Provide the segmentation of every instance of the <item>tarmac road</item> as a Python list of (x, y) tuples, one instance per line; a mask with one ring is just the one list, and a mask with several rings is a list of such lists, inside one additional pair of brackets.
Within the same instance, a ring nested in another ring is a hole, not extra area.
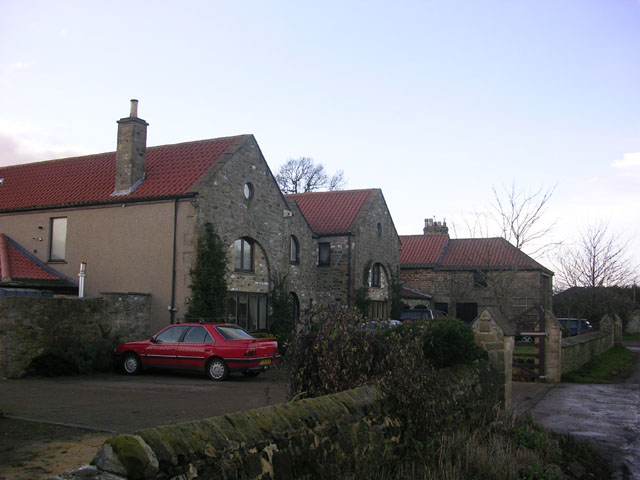
[[(623, 384), (574, 384), (562, 383), (550, 388), (546, 392), (529, 411), (533, 419), (548, 429), (561, 433), (569, 433), (575, 437), (588, 440), (608, 458), (616, 469), (619, 479), (640, 479), (640, 362), (637, 362), (634, 374)], [(640, 345), (624, 345), (632, 350), (640, 354)]]
[(283, 374), (276, 370), (271, 370), (251, 379), (236, 373), (223, 382), (214, 382), (204, 376), (149, 372), (133, 377), (115, 373), (85, 376), (49, 378), (29, 378), (14, 380), (0, 379), (0, 412), (11, 417), (117, 433), (131, 433), (140, 429), (221, 415), (240, 410), (258, 408), (282, 402), (286, 399), (286, 387)]

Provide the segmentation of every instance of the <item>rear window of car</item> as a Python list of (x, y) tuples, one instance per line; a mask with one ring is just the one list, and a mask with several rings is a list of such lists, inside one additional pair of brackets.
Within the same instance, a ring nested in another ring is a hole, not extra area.
[(182, 343), (211, 343), (213, 342), (212, 338), (203, 326), (191, 326), (185, 335)]
[(234, 340), (253, 339), (254, 337), (239, 327), (229, 326), (217, 326), (216, 329), (226, 340)]

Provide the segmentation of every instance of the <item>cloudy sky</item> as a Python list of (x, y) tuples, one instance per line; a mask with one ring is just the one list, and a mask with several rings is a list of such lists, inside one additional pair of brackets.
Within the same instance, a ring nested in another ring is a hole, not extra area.
[(117, 119), (128, 116), (130, 98), (140, 99), (139, 115), (149, 122), (148, 144), (156, 145), (247, 133), (254, 134), (273, 172), (288, 159), (308, 155), (331, 171), (344, 170), (350, 188), (381, 187), (400, 234), (421, 233), (425, 218), (445, 219), (458, 237), (469, 236), (469, 226), (489, 208), (493, 193), (515, 184), (522, 193), (555, 187), (546, 220), (557, 221), (552, 240), (571, 242), (588, 223), (607, 221), (610, 230), (629, 239), (633, 259), (640, 261), (640, 0), (519, 0), (325, 1), (321, 2), (277, 1), (43, 1), (1, 0), (0, 5), (0, 165), (34, 161), (115, 150)]

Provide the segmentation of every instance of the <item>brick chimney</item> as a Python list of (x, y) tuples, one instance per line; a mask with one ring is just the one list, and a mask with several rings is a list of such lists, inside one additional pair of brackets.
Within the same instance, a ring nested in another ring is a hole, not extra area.
[(146, 138), (148, 123), (142, 119), (138, 118), (137, 114), (138, 100), (132, 98), (131, 103), (130, 116), (119, 120), (117, 141), (115, 187), (112, 196), (126, 195), (130, 193), (141, 184), (145, 177)]
[(435, 219), (430, 218), (425, 220), (425, 226), (423, 230), (424, 235), (448, 235), (448, 228), (446, 224), (446, 219), (441, 222), (435, 220)]

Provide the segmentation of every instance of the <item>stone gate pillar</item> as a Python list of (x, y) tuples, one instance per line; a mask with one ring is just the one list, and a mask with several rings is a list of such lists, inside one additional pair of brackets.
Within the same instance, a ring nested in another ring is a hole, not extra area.
[(488, 351), (490, 362), (498, 372), (504, 387), (501, 391), (501, 398), (505, 410), (511, 410), (512, 402), (512, 368), (514, 344), (514, 331), (503, 319), (499, 312), (493, 309), (486, 309), (473, 321), (472, 326), (476, 341), (484, 348)]

